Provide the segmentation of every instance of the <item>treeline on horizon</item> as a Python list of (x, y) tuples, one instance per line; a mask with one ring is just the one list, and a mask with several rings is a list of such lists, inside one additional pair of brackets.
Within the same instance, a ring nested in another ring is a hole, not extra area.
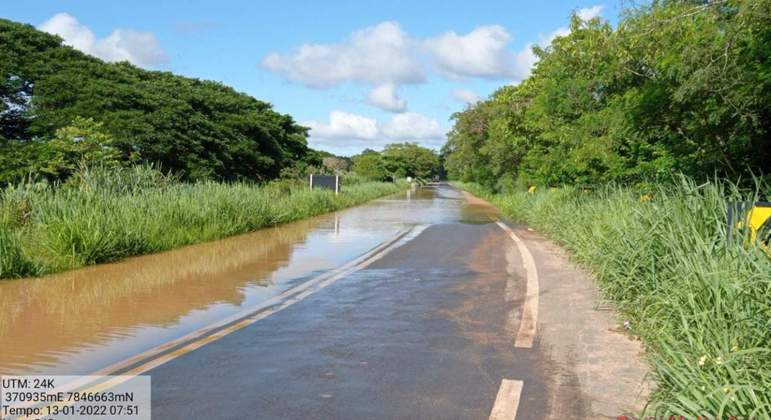
[(392, 143), (385, 146), (382, 152), (366, 149), (351, 158), (353, 171), (357, 174), (371, 179), (383, 181), (409, 177), (427, 181), (441, 173), (441, 164), (438, 154), (432, 150), (414, 143)]
[(62, 181), (77, 171), (81, 165), (133, 166), (137, 164), (151, 164), (184, 180), (211, 180), (224, 181), (243, 180), (262, 181), (276, 178), (288, 172), (301, 172), (307, 165), (320, 165), (323, 155), (307, 146), (307, 129), (297, 124), (291, 116), (275, 112), (270, 105), (219, 83), (184, 77), (165, 72), (144, 70), (127, 63), (107, 63), (64, 45), (60, 38), (37, 30), (31, 26), (0, 19), (0, 186), (32, 177)]
[(586, 22), (572, 15), (569, 35), (556, 38), (548, 47), (534, 49), (539, 59), (530, 77), (515, 86), (504, 86), (489, 97), (453, 115), (455, 123), (441, 154), (450, 179), (474, 182), (499, 191), (531, 185), (589, 185), (612, 182), (637, 184), (671, 179), (674, 172), (702, 180), (718, 176), (735, 180), (767, 175), (771, 172), (771, 0), (679, 1), (665, 0), (626, 10), (616, 28), (598, 18)]

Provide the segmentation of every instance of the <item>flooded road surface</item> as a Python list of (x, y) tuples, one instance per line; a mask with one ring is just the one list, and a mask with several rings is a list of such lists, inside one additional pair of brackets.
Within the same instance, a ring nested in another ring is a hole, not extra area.
[(409, 226), (463, 220), (485, 219), (474, 206), (462, 206), (459, 194), (452, 189), (419, 189), (372, 202), (367, 205), (222, 240), (152, 255), (133, 258), (117, 263), (96, 266), (42, 278), (0, 282), (0, 374), (29, 374), (33, 373), (86, 374), (173, 339), (266, 300), (308, 277), (343, 264)]
[(520, 419), (611, 418), (639, 410), (645, 400), (645, 364), (640, 360), (641, 346), (621, 333), (611, 311), (598, 311), (598, 298), (591, 276), (569, 263), (563, 252), (530, 229), (499, 221), (497, 211), (485, 202), (441, 184), (378, 200), (360, 207), (224, 240), (44, 278), (0, 283), (0, 373), (31, 373), (144, 375), (152, 377), (152, 418), (369, 419)]
[(364, 419), (513, 419), (614, 418), (640, 407), (640, 382), (645, 376), (644, 365), (639, 359), (640, 345), (615, 331), (612, 314), (596, 311), (596, 295), (591, 278), (573, 266), (541, 237), (523, 227), (494, 220), (497, 212), (486, 203), (443, 185), (418, 192), (411, 200), (382, 201), (360, 210), (371, 227), (393, 224), (417, 226), (406, 235), (347, 270), (321, 281), (318, 288), (287, 295), (282, 303), (231, 324), (131, 361), (114, 373), (150, 375), (152, 379), (152, 411), (157, 418)]

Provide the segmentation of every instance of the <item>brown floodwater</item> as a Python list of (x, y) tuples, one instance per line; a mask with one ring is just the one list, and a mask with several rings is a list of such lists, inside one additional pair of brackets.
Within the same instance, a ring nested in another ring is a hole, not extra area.
[(339, 266), (372, 248), (405, 227), (460, 220), (472, 223), (488, 221), (489, 208), (464, 203), (461, 194), (448, 188), (424, 188), (374, 201), (366, 205), (226, 239), (44, 277), (0, 282), (0, 374), (87, 374), (232, 315), (266, 300), (308, 277)]

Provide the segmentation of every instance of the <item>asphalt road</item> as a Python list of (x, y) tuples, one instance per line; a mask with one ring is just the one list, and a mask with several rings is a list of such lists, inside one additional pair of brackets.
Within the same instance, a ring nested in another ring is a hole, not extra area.
[[(442, 207), (458, 217), (442, 217), (439, 223), (423, 223), (337, 272), (302, 280), (311, 286), (288, 294), (250, 315), (184, 340), (123, 368), (122, 372), (147, 374), (152, 376), (153, 418), (166, 419), (210, 418), (309, 419), (383, 419), (592, 418), (617, 415), (639, 408), (644, 367), (638, 360), (639, 346), (616, 330), (617, 322), (608, 311), (598, 311), (591, 279), (574, 267), (546, 241), (521, 227), (494, 223), (495, 210), (444, 185), (423, 190), (414, 200), (442, 200)], [(405, 211), (421, 211), (406, 205)]]

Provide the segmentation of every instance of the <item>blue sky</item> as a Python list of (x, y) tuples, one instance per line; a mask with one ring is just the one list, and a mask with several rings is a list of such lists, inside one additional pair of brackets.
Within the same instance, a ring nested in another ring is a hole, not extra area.
[(500, 86), (526, 78), (534, 59), (529, 52), (529, 45), (546, 43), (553, 37), (565, 33), (572, 10), (587, 18), (598, 16), (614, 23), (619, 13), (618, 1), (411, 1), (200, 1), (188, 0), (148, 1), (43, 1), (29, 0), (22, 2), (8, 2), (0, 8), (0, 17), (31, 24), (60, 36), (76, 48), (109, 61), (128, 60), (144, 68), (166, 70), (182, 75), (219, 81), (273, 104), (277, 111), (293, 115), (300, 122), (311, 127), (311, 146), (349, 156), (367, 147), (378, 149), (392, 141), (415, 141), (438, 150), (444, 142), (444, 134), (451, 126), (450, 115), (478, 97), (484, 98)]

